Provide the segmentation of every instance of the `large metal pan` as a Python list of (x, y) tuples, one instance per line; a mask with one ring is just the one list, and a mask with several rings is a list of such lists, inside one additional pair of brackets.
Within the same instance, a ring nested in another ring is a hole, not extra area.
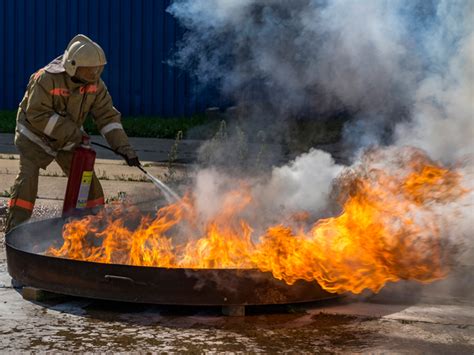
[(44, 255), (48, 247), (61, 245), (64, 219), (56, 218), (19, 226), (6, 235), (6, 247), (8, 270), (11, 276), (22, 284), (57, 293), (68, 295), (108, 300), (171, 305), (214, 305), (218, 306), (282, 304), (306, 302), (332, 298), (336, 295), (324, 291), (316, 282), (299, 281), (292, 285), (276, 279), (269, 273), (264, 273), (254, 269), (206, 269), (160, 268), (98, 263), (52, 257)]

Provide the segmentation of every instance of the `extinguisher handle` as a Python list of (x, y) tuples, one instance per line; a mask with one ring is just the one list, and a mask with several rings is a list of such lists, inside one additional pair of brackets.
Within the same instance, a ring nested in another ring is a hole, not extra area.
[(81, 144), (86, 146), (90, 146), (91, 142), (90, 136), (88, 135), (84, 132), (83, 133), (82, 138), (82, 142)]

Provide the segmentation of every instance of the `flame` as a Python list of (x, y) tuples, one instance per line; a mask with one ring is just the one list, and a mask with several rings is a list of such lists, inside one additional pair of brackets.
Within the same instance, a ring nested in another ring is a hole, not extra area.
[(328, 291), (338, 293), (346, 292), (361, 293), (365, 288), (377, 292), (389, 281), (395, 282), (402, 279), (429, 282), (445, 277), (449, 270), (447, 259), (447, 248), (441, 236), (441, 219), (432, 206), (456, 200), (466, 192), (460, 185), (461, 175), (432, 162), (423, 154), (415, 150), (405, 156), (394, 171), (372, 164), (370, 160), (384, 161), (379, 152), (367, 153), (365, 161), (358, 167), (349, 170), (339, 181), (339, 200), (343, 200), (341, 212), (338, 216), (310, 222), (310, 214), (304, 211), (295, 214), (290, 218), (294, 223), (282, 223), (266, 227), (258, 236), (249, 219), (243, 217), (248, 210), (257, 205), (250, 187), (243, 183), (236, 189), (225, 194), (220, 210), (212, 219), (203, 221), (191, 193), (187, 195), (179, 202), (159, 209), (154, 217), (142, 217), (136, 207), (122, 208), (66, 223), (63, 230), (64, 243), (61, 247), (48, 249), (48, 255), (88, 261), (171, 268), (256, 268), (290, 284), (298, 280), (315, 281)]

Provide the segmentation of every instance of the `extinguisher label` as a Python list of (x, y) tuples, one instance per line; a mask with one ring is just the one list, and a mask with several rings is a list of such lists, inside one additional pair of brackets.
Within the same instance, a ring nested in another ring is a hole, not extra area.
[(81, 183), (80, 187), (77, 201), (76, 208), (85, 208), (87, 205), (90, 187), (92, 181), (93, 171), (84, 171), (82, 175)]

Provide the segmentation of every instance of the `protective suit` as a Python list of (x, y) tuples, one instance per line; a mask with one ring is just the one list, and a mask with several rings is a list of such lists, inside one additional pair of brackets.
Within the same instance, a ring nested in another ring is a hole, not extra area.
[[(101, 47), (84, 35), (77, 35), (70, 42), (63, 56), (57, 58), (31, 76), (24, 96), (18, 109), (15, 139), (15, 144), (20, 154), (20, 170), (13, 186), (6, 226), (6, 231), (28, 219), (32, 213), (37, 193), (38, 186), (39, 168), (45, 169), (54, 159), (68, 176), (72, 159), (73, 149), (81, 143), (83, 134), (82, 125), (90, 113), (102, 135), (113, 149), (125, 156), (128, 165), (140, 165), (137, 156), (130, 144), (121, 123), (121, 114), (113, 105), (111, 97), (104, 83), (99, 77), (106, 62), (105, 55)], [(96, 207), (104, 204), (104, 195), (98, 179), (94, 174), (90, 190), (88, 207)]]

